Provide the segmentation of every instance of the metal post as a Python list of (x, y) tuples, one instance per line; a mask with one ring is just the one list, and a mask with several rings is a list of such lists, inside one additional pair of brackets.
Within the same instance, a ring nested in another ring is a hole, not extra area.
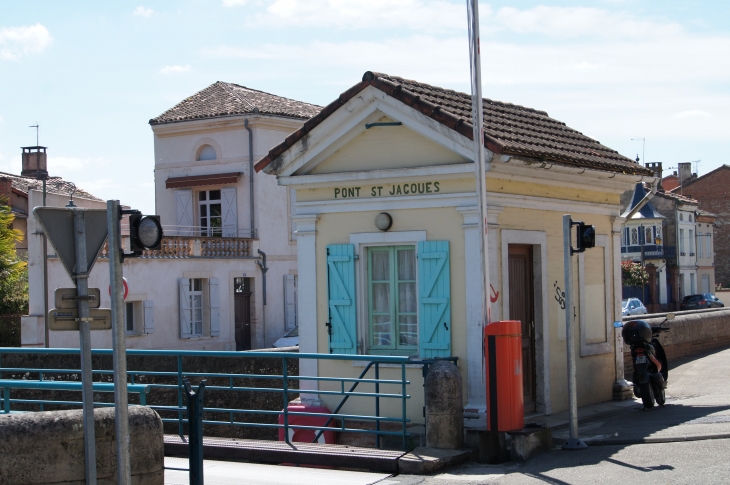
[(184, 378), (184, 384), (186, 389), (188, 414), (189, 442), (189, 481), (190, 485), (204, 485), (203, 462), (203, 425), (202, 427), (204, 403), (203, 405), (204, 391), (207, 380), (202, 380), (199, 385), (197, 392), (193, 392), (189, 381)]
[(282, 360), (282, 372), (283, 404), (283, 414), (284, 428), (285, 442), (290, 445), (291, 443), (289, 435), (288, 399), (288, 366), (286, 356)]
[(569, 440), (564, 443), (562, 449), (577, 449), (586, 448), (587, 446), (583, 441), (578, 438), (577, 394), (576, 385), (576, 366), (574, 350), (574, 331), (573, 327), (574, 319), (574, 311), (572, 293), (573, 282), (572, 273), (572, 249), (571, 236), (572, 220), (570, 215), (563, 215), (564, 263), (565, 299), (567, 361), (568, 375), (569, 405)]
[[(380, 392), (379, 375), (379, 363), (375, 361), (375, 394), (376, 392), (375, 401), (375, 408), (376, 418), (380, 417), (380, 403), (379, 396)], [(380, 422), (379, 418), (375, 421), (376, 427), (376, 448), (380, 449), (381, 447)]]
[(124, 320), (124, 298), (121, 235), (120, 220), (120, 205), (118, 200), (109, 200), (107, 204), (107, 217), (112, 320), (113, 358), (116, 436), (117, 464), (117, 484), (122, 485), (131, 485), (131, 466), (129, 452), (130, 441), (129, 432), (127, 380), (126, 343)]
[[(48, 265), (47, 242), (47, 237), (44, 231), (41, 237), (42, 245), (44, 281), (44, 330), (45, 348), (50, 348), (50, 331), (48, 319), (49, 308), (48, 299)], [(44, 176), (42, 183), (42, 205), (46, 207), (47, 183), (47, 176)]]
[(92, 371), (88, 293), (88, 276), (84, 211), (74, 209), (74, 230), (76, 261), (76, 282), (79, 320), (81, 366), (82, 380), (82, 390), (84, 434), (85, 467), (86, 485), (93, 485), (97, 484), (94, 421)]

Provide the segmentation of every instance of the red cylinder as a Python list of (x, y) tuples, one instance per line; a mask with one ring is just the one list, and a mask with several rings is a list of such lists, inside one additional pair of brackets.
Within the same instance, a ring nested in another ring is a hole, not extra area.
[(487, 429), (491, 431), (511, 431), (524, 428), (524, 404), (523, 389), (521, 321), (495, 321), (485, 327), (484, 332), (485, 369), (487, 392)]
[[(302, 426), (315, 426), (324, 427), (328, 419), (326, 416), (310, 416), (288, 415), (288, 424)], [(290, 442), (297, 442), (312, 443), (319, 430), (288, 428)], [(331, 412), (327, 407), (309, 406), (302, 404), (289, 404), (287, 408), (289, 412), (304, 412), (326, 414), (331, 414)], [(333, 431), (324, 431), (317, 442), (324, 444), (336, 444), (335, 435)], [(284, 428), (279, 428), (279, 441), (285, 441)], [(278, 423), (284, 425), (284, 417), (282, 413), (278, 419)], [(334, 426), (334, 419), (329, 426)]]

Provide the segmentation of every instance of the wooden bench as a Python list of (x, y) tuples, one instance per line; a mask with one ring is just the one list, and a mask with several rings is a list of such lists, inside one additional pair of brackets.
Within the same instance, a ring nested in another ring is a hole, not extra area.
[[(29, 389), (67, 391), (82, 391), (83, 382), (69, 381), (44, 381), (32, 380), (10, 379), (0, 379), (0, 386), (3, 390), (3, 409), (0, 414), (10, 414), (10, 389)], [(140, 404), (146, 406), (146, 395), (149, 393), (151, 386), (146, 384), (127, 384), (127, 389), (128, 393), (139, 394)], [(94, 382), (92, 385), (94, 392), (114, 392), (114, 383), (106, 383)]]

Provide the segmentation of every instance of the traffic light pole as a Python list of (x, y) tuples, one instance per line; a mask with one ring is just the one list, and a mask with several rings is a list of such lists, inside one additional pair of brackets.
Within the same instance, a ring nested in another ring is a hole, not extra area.
[(573, 304), (572, 251), (573, 253), (571, 238), (573, 221), (570, 215), (563, 215), (564, 260), (565, 302), (567, 360), (569, 400), (569, 440), (563, 444), (562, 448), (570, 450), (586, 448), (586, 444), (578, 438), (578, 425), (577, 402), (575, 348), (574, 331), (573, 327), (575, 314)]
[(119, 200), (109, 200), (107, 204), (107, 218), (111, 298), (113, 355), (115, 410), (117, 462), (117, 485), (131, 485), (131, 467), (129, 451), (130, 440), (129, 431), (126, 352), (126, 340), (124, 322), (124, 290), (123, 286), (122, 253), (120, 220), (121, 216)]
[(94, 418), (92, 369), (90, 331), (90, 321), (88, 295), (88, 275), (86, 241), (86, 233), (84, 212), (80, 210), (73, 210), (74, 218), (74, 231), (76, 262), (76, 271), (75, 275), (77, 294), (80, 341), (80, 348), (82, 383), (83, 418), (86, 485), (96, 485), (97, 481)]

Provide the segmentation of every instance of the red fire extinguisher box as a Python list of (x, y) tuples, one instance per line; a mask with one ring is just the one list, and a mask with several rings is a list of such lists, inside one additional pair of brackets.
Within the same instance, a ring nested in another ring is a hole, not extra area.
[(511, 431), (524, 428), (524, 403), (523, 390), (521, 322), (512, 320), (492, 322), (484, 328), (484, 342), (487, 401), (487, 430), (492, 431)]
[[(328, 418), (324, 416), (310, 416), (288, 415), (288, 421), (289, 425), (309, 426), (316, 426), (323, 427), (326, 425)], [(309, 429), (288, 428), (290, 442), (300, 442), (311, 443), (314, 439), (318, 431)], [(312, 406), (301, 404), (294, 404), (290, 403), (287, 408), (289, 412), (305, 412), (323, 414), (331, 414), (331, 412), (327, 407)], [(319, 438), (318, 443), (327, 444), (332, 444), (336, 443), (335, 434), (333, 431), (324, 431)], [(279, 428), (279, 441), (285, 441), (285, 433), (283, 428)], [(278, 424), (284, 424), (284, 419), (283, 414), (279, 414)], [(334, 426), (334, 422), (330, 422), (329, 426)]]

